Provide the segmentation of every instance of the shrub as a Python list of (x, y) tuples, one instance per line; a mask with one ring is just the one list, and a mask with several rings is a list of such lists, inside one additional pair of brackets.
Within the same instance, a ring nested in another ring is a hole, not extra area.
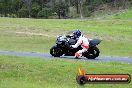
[(48, 8), (42, 8), (42, 10), (38, 12), (38, 16), (37, 14), (38, 18), (46, 18), (47, 20), (48, 17), (52, 15), (52, 10)]
[(41, 8), (40, 5), (39, 6), (36, 2), (35, 4), (33, 4), (31, 12), (31, 17), (36, 18), (37, 18), (37, 16), (38, 12), (42, 9), (39, 8)]
[(18, 17), (22, 18), (25, 17), (23, 18), (29, 17), (29, 13), (28, 9), (24, 8), (23, 8), (19, 10), (18, 13)]

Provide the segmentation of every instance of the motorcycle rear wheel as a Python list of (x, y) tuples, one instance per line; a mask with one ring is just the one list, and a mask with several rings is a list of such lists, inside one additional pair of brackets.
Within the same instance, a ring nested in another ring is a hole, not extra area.
[(100, 51), (99, 50), (97, 47), (92, 48), (94, 49), (87, 51), (89, 52), (86, 52), (84, 56), (89, 59), (94, 59), (99, 56)]

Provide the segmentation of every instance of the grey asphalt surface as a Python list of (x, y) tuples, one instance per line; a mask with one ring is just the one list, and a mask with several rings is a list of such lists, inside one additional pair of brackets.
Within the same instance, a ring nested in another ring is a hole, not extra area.
[[(95, 59), (88, 59), (84, 57), (82, 57), (79, 59), (78, 60), (95, 61), (93, 62), (124, 62), (130, 64), (132, 64), (132, 57), (119, 57), (105, 56), (100, 56)], [(16, 56), (22, 56), (37, 57), (42, 58), (53, 59), (54, 57), (47, 53), (43, 53), (31, 52), (23, 52), (9, 51), (0, 51), (0, 55)], [(59, 58), (66, 59), (75, 59), (74, 56), (62, 56)]]

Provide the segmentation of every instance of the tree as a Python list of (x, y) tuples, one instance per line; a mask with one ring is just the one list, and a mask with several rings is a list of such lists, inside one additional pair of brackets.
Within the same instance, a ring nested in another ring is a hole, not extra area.
[[(0, 0), (0, 15), (3, 16), (8, 16), (12, 17), (12, 15), (15, 16), (13, 15), (20, 17), (30, 17), (37, 18), (38, 13), (41, 13), (41, 15), (49, 10), (54, 14), (56, 13), (58, 16), (58, 18), (65, 18), (73, 12), (73, 15), (70, 17), (76, 17), (80, 16), (81, 19), (85, 17), (85, 16), (89, 16), (92, 13), (99, 7), (104, 4), (110, 5), (109, 6), (109, 7), (117, 9), (121, 9), (119, 8), (125, 9), (131, 6), (132, 6), (132, 0)], [(51, 15), (50, 13), (49, 15)]]
[(68, 5), (69, 4), (65, 3), (65, 0), (63, 1), (60, 0), (55, 2), (54, 11), (57, 13), (59, 20), (62, 16), (62, 18), (66, 18), (66, 16), (68, 12)]
[(32, 0), (22, 0), (25, 4), (29, 12), (29, 17), (31, 17), (32, 4)]
[(76, 9), (78, 15), (80, 11), (79, 10), (79, 0), (71, 0), (70, 2), (71, 6), (77, 7), (76, 8)]
[(81, 19), (83, 19), (83, 10), (82, 6), (83, 4), (83, 0), (80, 0), (79, 3), (80, 16)]

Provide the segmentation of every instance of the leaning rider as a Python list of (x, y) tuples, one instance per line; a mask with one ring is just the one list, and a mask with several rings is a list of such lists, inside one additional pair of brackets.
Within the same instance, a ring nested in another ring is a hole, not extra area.
[(87, 38), (81, 34), (81, 31), (77, 29), (78, 30), (73, 31), (73, 36), (77, 39), (78, 39), (77, 43), (75, 45), (71, 45), (71, 47), (76, 48), (80, 45), (81, 45), (82, 49), (83, 50), (80, 50), (75, 53), (75, 57), (78, 58), (83, 55), (81, 54), (85, 52), (88, 50), (89, 46), (89, 42)]

